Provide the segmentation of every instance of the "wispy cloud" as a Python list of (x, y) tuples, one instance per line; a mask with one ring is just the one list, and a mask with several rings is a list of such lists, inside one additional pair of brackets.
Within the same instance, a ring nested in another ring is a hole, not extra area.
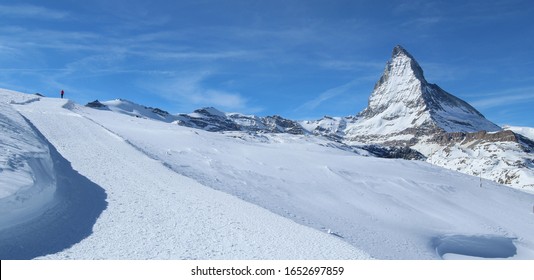
[(361, 82), (361, 79), (356, 79), (337, 87), (329, 89), (323, 92), (313, 99), (308, 101), (297, 108), (295, 111), (299, 111), (304, 110), (310, 111), (315, 109), (325, 102), (329, 100), (349, 92), (358, 84)]
[[(201, 52), (196, 51), (192, 52), (155, 52), (151, 54), (148, 54), (150, 56), (157, 59), (180, 60), (214, 60), (227, 59), (246, 58), (250, 58), (258, 54), (251, 51), (243, 51), (236, 50), (232, 51), (223, 51)], [(137, 52), (137, 54), (142, 55), (148, 55), (145, 53)]]
[(40, 49), (48, 49), (74, 51), (108, 51), (112, 48), (105, 42), (102, 42), (102, 36), (96, 33), (91, 32), (61, 31), (37, 28), (28, 29), (28, 28), (17, 26), (2, 26), (0, 29), (0, 37), (5, 47), (20, 50), (25, 50), (34, 51)]
[(330, 60), (326, 60), (319, 62), (319, 65), (323, 67), (328, 69), (339, 70), (350, 70), (357, 69), (372, 70), (376, 70), (383, 69), (386, 63), (382, 62), (363, 61), (345, 60), (332, 59)]
[(154, 93), (168, 100), (175, 102), (180, 102), (181, 106), (188, 105), (191, 107), (208, 106), (213, 106), (225, 110), (241, 110), (247, 108), (247, 104), (248, 100), (239, 93), (217, 89), (207, 85), (206, 80), (214, 74), (209, 71), (194, 73), (172, 78), (169, 80), (160, 82), (156, 85), (148, 86)]
[(68, 15), (68, 13), (61, 11), (51, 9), (33, 5), (23, 4), (18, 5), (0, 5), (0, 15), (2, 16), (18, 18), (50, 19), (55, 20), (66, 18)]
[(438, 16), (422, 16), (420, 17), (414, 18), (407, 21), (402, 24), (402, 25), (406, 27), (427, 28), (434, 26), (434, 25), (442, 23), (444, 20), (442, 17)]
[(481, 99), (470, 102), (476, 108), (484, 109), (500, 107), (504, 105), (510, 105), (522, 103), (527, 102), (534, 102), (534, 87), (522, 87), (524, 88), (519, 88), (507, 90), (499, 92), (490, 93), (487, 95), (491, 97)]

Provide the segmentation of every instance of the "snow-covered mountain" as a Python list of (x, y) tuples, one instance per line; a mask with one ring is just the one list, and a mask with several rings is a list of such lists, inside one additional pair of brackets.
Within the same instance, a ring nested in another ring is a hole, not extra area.
[[(177, 124), (146, 113), (144, 106), (117, 110), (109, 103), (97, 110), (62, 99), (37, 97), (0, 90), (0, 101), (9, 113), (0, 115), (0, 123), (12, 123), (5, 130), (9, 138), (0, 138), (1, 150), (11, 150), (12, 144), (24, 145), (21, 135), (42, 144), (41, 152), (24, 155), (25, 160), (35, 156), (52, 159), (52, 168), (48, 171), (56, 177), (55, 204), (40, 208), (41, 213), (22, 223), (5, 225), (0, 231), (0, 258), (95, 259), (334, 259), (376, 258), (385, 259), (496, 258), (534, 259), (532, 208), (533, 195), (484, 180), (481, 188), (479, 178), (434, 166), (426, 162), (378, 158), (343, 148), (348, 146), (331, 139), (310, 134), (272, 133), (237, 130), (215, 133)], [(16, 217), (16, 209), (0, 199), (3, 215)], [(20, 167), (9, 172), (37, 174), (38, 169)], [(3, 164), (0, 173), (0, 182), (4, 180), (8, 164)], [(216, 111), (206, 110), (212, 116), (229, 117)], [(23, 203), (33, 204), (30, 196)]]
[(497, 131), (502, 130), (498, 126), (485, 119), (483, 115), (464, 101), (448, 93), (435, 84), (428, 83), (424, 77), (422, 69), (413, 56), (400, 46), (395, 46), (391, 59), (387, 64), (382, 76), (376, 84), (370, 97), (368, 107), (358, 114), (358, 120), (346, 130), (346, 137), (351, 140), (379, 141), (384, 142), (384, 138), (394, 137), (398, 135), (408, 136), (405, 141), (417, 141), (422, 135), (431, 135), (443, 132), (475, 132), (483, 130), (488, 131)]
[(331, 127), (336, 127), (337, 131), (331, 134), (341, 137), (346, 141), (356, 142), (388, 144), (393, 146), (404, 145), (412, 145), (426, 136), (450, 132), (456, 132), (501, 131), (500, 127), (489, 121), (477, 110), (464, 101), (448, 93), (435, 84), (428, 83), (424, 77), (422, 69), (413, 56), (400, 46), (396, 46), (393, 50), (391, 59), (387, 62), (384, 72), (376, 84), (369, 98), (369, 105), (355, 117), (337, 118), (326, 117), (317, 121), (307, 121), (302, 124), (309, 130), (317, 134), (328, 135)]
[(140, 105), (124, 99), (117, 99), (103, 102), (96, 100), (85, 105), (88, 107), (103, 110), (108, 110), (140, 118), (145, 118), (169, 122), (188, 127), (201, 129), (212, 132), (231, 131), (242, 131), (253, 132), (276, 133), (305, 134), (304, 130), (298, 122), (283, 118), (276, 115), (272, 116), (260, 117), (252, 115), (246, 115), (238, 113), (228, 113), (222, 112), (215, 108), (211, 107), (200, 108), (190, 113), (173, 115), (161, 109)]

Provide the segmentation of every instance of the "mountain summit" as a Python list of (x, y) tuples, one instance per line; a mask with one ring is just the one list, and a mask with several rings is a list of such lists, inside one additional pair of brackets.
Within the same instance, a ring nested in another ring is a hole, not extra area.
[(491, 131), (500, 131), (500, 127), (489, 121), (479, 112), (466, 102), (448, 93), (435, 84), (428, 83), (424, 77), (422, 68), (410, 53), (398, 45), (393, 50), (391, 59), (387, 63), (383, 74), (376, 84), (370, 97), (368, 107), (358, 114), (359, 119), (356, 125), (352, 126), (349, 133), (354, 136), (363, 135), (367, 137), (375, 135), (427, 135), (438, 132), (462, 132)]

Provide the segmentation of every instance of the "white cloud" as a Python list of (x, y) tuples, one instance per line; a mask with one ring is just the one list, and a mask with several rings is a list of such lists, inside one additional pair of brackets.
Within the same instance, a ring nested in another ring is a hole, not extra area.
[(512, 89), (497, 93), (493, 93), (487, 94), (491, 97), (478, 100), (471, 102), (471, 105), (477, 108), (483, 109), (499, 107), (505, 105), (509, 105), (532, 101), (534, 101), (534, 87), (526, 87), (522, 88)]
[(157, 89), (155, 93), (164, 98), (175, 102), (179, 102), (183, 105), (187, 104), (195, 107), (206, 106), (211, 106), (225, 110), (241, 110), (247, 107), (247, 100), (240, 93), (211, 88), (205, 82), (213, 73), (206, 71), (197, 73), (189, 74), (185, 76), (177, 77), (169, 81), (165, 81), (151, 88), (151, 90)]
[(60, 11), (33, 5), (21, 4), (23, 5), (0, 5), (0, 15), (9, 17), (24, 18), (47, 19), (55, 19), (53, 20), (62, 19), (67, 17), (68, 13)]
[(319, 62), (319, 65), (323, 67), (328, 69), (341, 70), (349, 70), (360, 69), (368, 71), (383, 69), (385, 65), (385, 62), (360, 61), (355, 61), (335, 59), (326, 60)]
[[(242, 58), (249, 58), (256, 55), (256, 53), (251, 51), (225, 51), (203, 52), (193, 52), (155, 52), (147, 56), (151, 56), (157, 59), (180, 60), (217, 60), (221, 59)], [(144, 56), (148, 54), (142, 53), (137, 53)]]
[(315, 98), (305, 103), (297, 108), (296, 111), (305, 110), (314, 110), (323, 103), (331, 99), (348, 92), (350, 90), (356, 85), (360, 83), (362, 79), (356, 79), (337, 87), (327, 90), (320, 94)]

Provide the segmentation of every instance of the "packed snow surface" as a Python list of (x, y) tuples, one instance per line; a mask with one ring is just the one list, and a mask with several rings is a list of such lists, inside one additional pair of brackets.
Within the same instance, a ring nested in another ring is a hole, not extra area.
[[(3, 259), (18, 255), (10, 243), (40, 239), (38, 244), (57, 244), (53, 249), (42, 245), (38, 254), (28, 253), (22, 257), (90, 259), (223, 259), (246, 258), (275, 259), (310, 258), (317, 259), (344, 258), (415, 259), (498, 258), (534, 259), (534, 222), (533, 215), (534, 195), (519, 191), (485, 180), (481, 187), (479, 178), (470, 176), (421, 162), (365, 157), (333, 147), (331, 141), (316, 136), (241, 132), (212, 133), (153, 119), (136, 116), (120, 110), (98, 110), (79, 106), (65, 100), (42, 98), (34, 101), (8, 105), (20, 112), (48, 144), (58, 182), (59, 199), (64, 202), (73, 201), (70, 206), (63, 203), (47, 212), (43, 222), (25, 223), (0, 231), (0, 250)], [(55, 228), (74, 233), (79, 225), (84, 228), (66, 244), (53, 238)], [(80, 212), (76, 219), (66, 215), (72, 211)], [(91, 203), (83, 203), (82, 197), (87, 197)], [(90, 190), (89, 194), (80, 195), (83, 190)], [(60, 227), (53, 223), (61, 220)]]
[[(47, 212), (46, 221), (56, 212), (56, 221), (66, 218), (72, 223), (59, 225), (65, 231), (75, 232), (81, 225), (87, 236), (68, 248), (61, 247), (64, 235), (59, 235), (59, 240), (49, 233), (56, 230), (58, 225), (42, 223), (38, 219), (22, 226), (9, 228), (0, 232), (0, 250), (2, 259), (35, 257), (69, 259), (283, 259), (328, 259), (332, 258), (353, 259), (370, 258), (367, 254), (336, 237), (299, 224), (227, 194), (214, 190), (171, 170), (160, 161), (148, 157), (117, 135), (91, 120), (71, 110), (76, 105), (64, 100), (42, 98), (37, 102), (15, 106), (46, 138), (75, 170), (84, 176), (88, 182), (57, 169), (58, 176), (67, 176), (72, 188), (64, 190), (78, 207), (89, 208), (93, 205), (104, 206), (91, 212), (101, 213), (87, 233), (84, 222), (70, 218), (65, 205)], [(91, 200), (91, 205), (87, 205), (82, 201), (74, 201), (80, 197), (68, 192), (78, 192), (77, 185), (83, 183), (86, 189), (104, 189), (106, 196), (96, 193), (83, 198)], [(49, 253), (45, 256), (30, 253), (20, 254), (20, 246), (38, 245), (38, 253)], [(52, 240), (40, 240), (39, 244), (33, 241), (44, 235)], [(45, 248), (48, 241), (54, 248)], [(20, 245), (20, 240), (27, 242)]]

